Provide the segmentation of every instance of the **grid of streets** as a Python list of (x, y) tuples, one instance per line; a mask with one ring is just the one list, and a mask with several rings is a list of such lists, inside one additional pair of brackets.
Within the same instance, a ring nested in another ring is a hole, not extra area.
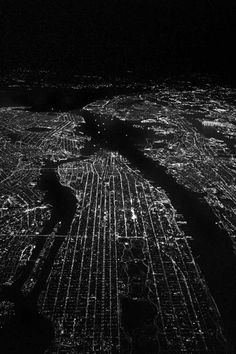
[[(224, 340), (220, 324), (220, 315), (203, 277), (193, 257), (184, 228), (183, 216), (177, 214), (164, 190), (155, 188), (136, 171), (131, 168), (126, 160), (116, 153), (99, 149), (95, 153), (82, 158), (81, 147), (89, 138), (75, 136), (73, 129), (83, 119), (69, 114), (41, 115), (17, 110), (1, 109), (2, 122), (5, 129), (1, 133), (1, 147), (4, 163), (1, 167), (1, 259), (0, 263), (1, 283), (12, 283), (20, 265), (27, 262), (41, 233), (44, 222), (50, 218), (50, 206), (43, 203), (43, 194), (36, 186), (43, 164), (43, 157), (62, 162), (57, 168), (60, 183), (69, 187), (78, 200), (76, 212), (69, 232), (66, 236), (52, 266), (46, 287), (40, 295), (38, 306), (41, 313), (51, 320), (55, 328), (55, 339), (47, 353), (81, 352), (86, 353), (111, 353), (130, 352), (131, 347), (161, 348), (165, 352), (214, 352)], [(47, 240), (33, 269), (22, 290), (26, 294), (30, 292), (50, 250), (55, 236), (54, 231)], [(0, 322), (2, 327), (15, 310), (9, 302), (2, 302)], [(30, 131), (40, 120), (41, 131)], [(15, 122), (14, 128), (9, 123), (9, 118)], [(134, 317), (133, 321), (129, 320), (130, 315)]]

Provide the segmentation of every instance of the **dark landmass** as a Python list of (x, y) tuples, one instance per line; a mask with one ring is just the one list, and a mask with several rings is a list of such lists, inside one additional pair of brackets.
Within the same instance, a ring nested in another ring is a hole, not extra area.
[(99, 88), (100, 89), (94, 88), (72, 89), (68, 88), (64, 89), (58, 88), (35, 88), (31, 89), (21, 88), (8, 88), (0, 91), (0, 106), (25, 106), (30, 108), (33, 112), (64, 111), (80, 109), (87, 104), (100, 99), (109, 98), (121, 94), (130, 94), (145, 91), (145, 88), (121, 88), (113, 86), (115, 87)]

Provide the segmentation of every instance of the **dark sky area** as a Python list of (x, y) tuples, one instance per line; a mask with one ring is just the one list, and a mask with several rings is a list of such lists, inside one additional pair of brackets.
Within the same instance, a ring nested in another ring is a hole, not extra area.
[(20, 66), (35, 68), (45, 68), (63, 70), (75, 69), (80, 72), (106, 72), (119, 73), (130, 70), (146, 74), (165, 72), (181, 73), (199, 71), (235, 76), (235, 35), (236, 1), (190, 0), (71, 0), (60, 1), (55, 0), (0, 0), (0, 34), (1, 68), (8, 68)]

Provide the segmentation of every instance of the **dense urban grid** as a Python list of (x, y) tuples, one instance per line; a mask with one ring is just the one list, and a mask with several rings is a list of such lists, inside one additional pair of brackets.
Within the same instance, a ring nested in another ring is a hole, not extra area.
[[(166, 168), (167, 173), (180, 185), (198, 195), (201, 200), (211, 208), (221, 228), (227, 231), (228, 237), (235, 243), (235, 158), (234, 153), (235, 113), (227, 102), (227, 92), (222, 89), (221, 96), (226, 97), (222, 102), (207, 95), (209, 91), (199, 89), (177, 92), (163, 88), (153, 88), (153, 93), (134, 96), (118, 96), (111, 100), (97, 101), (87, 106), (81, 112), (61, 113), (36, 113), (24, 107), (0, 108), (1, 123), (0, 138), (1, 163), (0, 168), (1, 258), (0, 262), (1, 282), (0, 324), (2, 329), (14, 315), (14, 302), (8, 294), (11, 289), (16, 289), (26, 299), (35, 298), (38, 311), (52, 323), (55, 334), (47, 353), (165, 353), (227, 352), (226, 340), (224, 336), (219, 311), (201, 271), (191, 251), (191, 232), (183, 214), (177, 210), (171, 199), (171, 193), (155, 183), (129, 158), (131, 154), (146, 158)], [(122, 143), (131, 146), (130, 154), (122, 154), (121, 145), (109, 141), (110, 131), (115, 121), (115, 134), (119, 134), (119, 124), (133, 124), (126, 130), (127, 140), (135, 132), (136, 136)], [(91, 128), (89, 118), (88, 113), (97, 116), (96, 124)], [(56, 184), (57, 198), (54, 190)]]
[(190, 190), (201, 193), (212, 208), (219, 219), (219, 223), (225, 228), (235, 243), (235, 211), (236, 207), (235, 192), (236, 165), (235, 152), (236, 139), (235, 110), (231, 102), (233, 94), (231, 89), (219, 88), (212, 95), (212, 90), (202, 89), (176, 91), (165, 88), (153, 94), (146, 94), (133, 97), (118, 97), (112, 100), (95, 103), (86, 107), (91, 111), (106, 115), (118, 117), (123, 120), (132, 120), (136, 126), (153, 133), (151, 137), (147, 137), (146, 142), (142, 147), (146, 155), (157, 161), (168, 169), (169, 174), (173, 175), (176, 180)]

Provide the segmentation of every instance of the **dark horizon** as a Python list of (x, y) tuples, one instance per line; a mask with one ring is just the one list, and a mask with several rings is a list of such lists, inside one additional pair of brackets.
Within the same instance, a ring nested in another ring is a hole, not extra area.
[(6, 0), (0, 5), (1, 23), (1, 35), (0, 44), (1, 56), (0, 69), (5, 70), (21, 67), (29, 68), (34, 70), (45, 69), (60, 71), (68, 71), (73, 70), (82, 73), (101, 73), (119, 75), (131, 70), (140, 75), (157, 77), (162, 74), (173, 75), (189, 74), (197, 72), (235, 80), (236, 74), (234, 65), (235, 57), (233, 45), (235, 24), (234, 22), (235, 6), (232, 2), (192, 1), (181, 1), (177, 3), (167, 0), (156, 1), (148, 0), (144, 2), (139, 0), (133, 1), (66, 1), (62, 6), (61, 2), (36, 0), (16, 1)]

